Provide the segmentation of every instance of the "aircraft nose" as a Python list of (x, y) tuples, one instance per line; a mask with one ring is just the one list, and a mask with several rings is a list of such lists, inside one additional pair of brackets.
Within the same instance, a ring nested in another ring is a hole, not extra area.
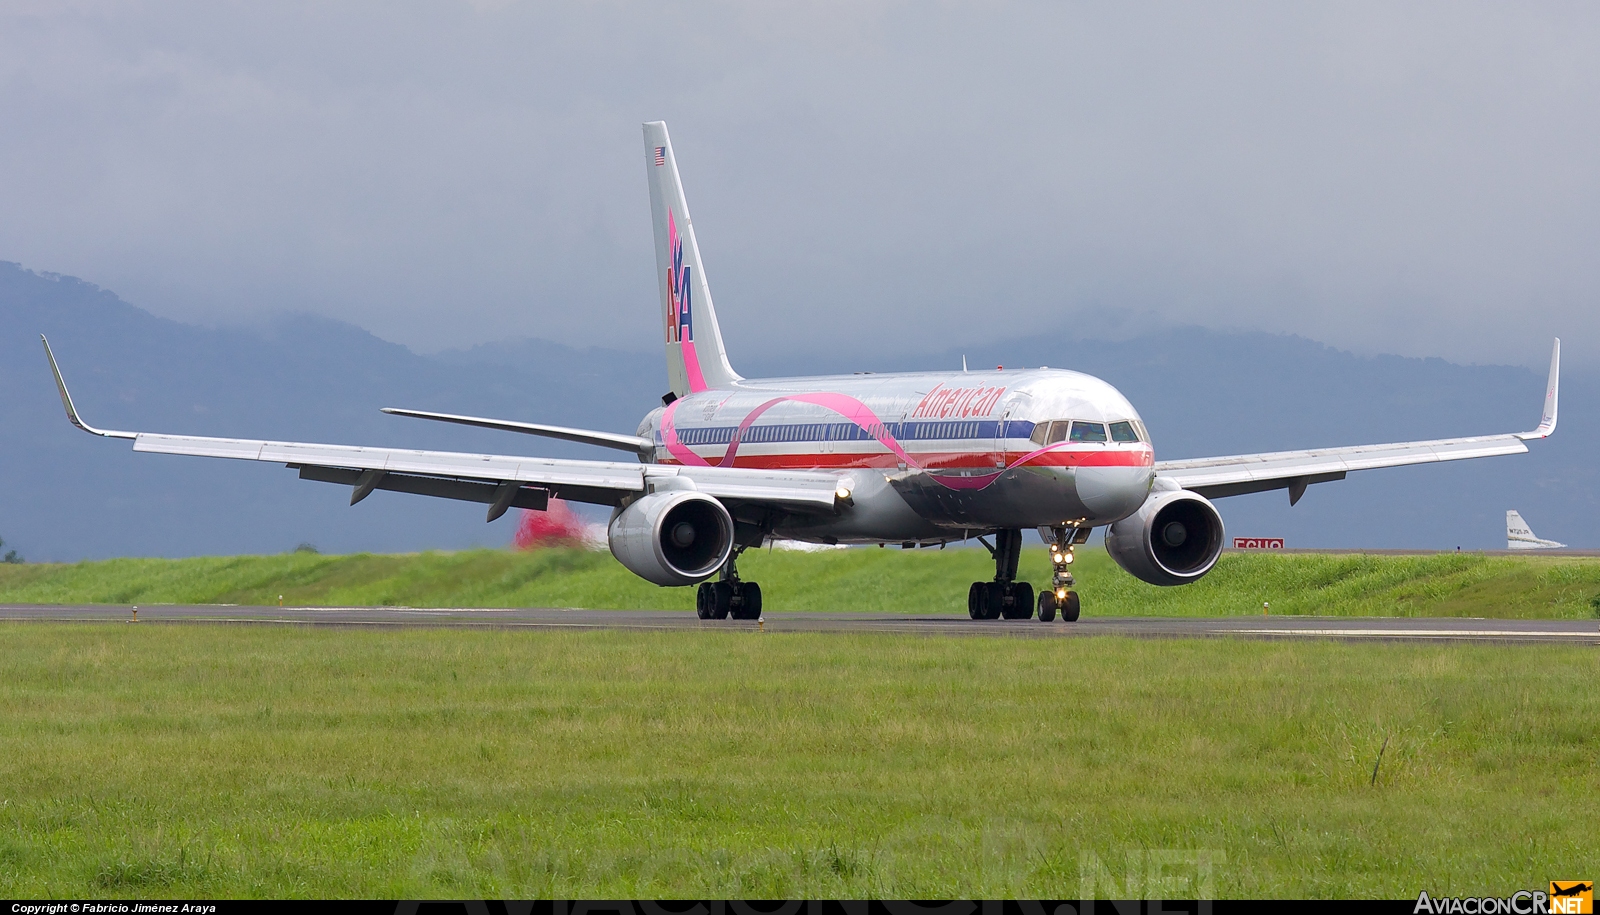
[(1095, 466), (1077, 468), (1075, 475), (1076, 490), (1080, 501), (1098, 519), (1119, 519), (1135, 512), (1148, 496), (1153, 474), (1150, 466)]

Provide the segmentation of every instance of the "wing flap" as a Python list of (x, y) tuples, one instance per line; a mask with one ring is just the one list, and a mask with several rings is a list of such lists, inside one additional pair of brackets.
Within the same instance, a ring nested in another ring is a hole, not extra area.
[(579, 485), (640, 492), (643, 487), (643, 465), (608, 462), (571, 461), (510, 456), (305, 443), (245, 440), (146, 433), (137, 434), (133, 450), (143, 452), (262, 461), (292, 465), (337, 467), (487, 480)]

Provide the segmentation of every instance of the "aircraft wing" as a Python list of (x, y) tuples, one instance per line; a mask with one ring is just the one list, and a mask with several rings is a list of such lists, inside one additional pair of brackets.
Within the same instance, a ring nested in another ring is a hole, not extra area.
[(756, 503), (812, 512), (836, 511), (838, 478), (829, 473), (716, 467), (685, 467), (308, 443), (219, 438), (97, 429), (82, 420), (76, 409), (46, 340), (45, 347), (68, 418), (78, 428), (99, 436), (131, 439), (135, 451), (282, 463), (298, 471), (303, 479), (352, 485), (352, 505), (378, 488), (490, 504), (489, 521), (513, 507), (543, 509), (550, 497), (601, 504), (618, 505), (629, 495), (643, 493), (667, 477), (687, 477), (698, 491), (731, 502)]
[(1278, 489), (1289, 489), (1291, 505), (1298, 501), (1308, 484), (1340, 480), (1352, 471), (1521, 453), (1528, 451), (1525, 440), (1548, 437), (1556, 429), (1558, 396), (1560, 341), (1555, 339), (1540, 425), (1528, 432), (1399, 443), (1339, 447), (1156, 462), (1157, 476), (1210, 499)]

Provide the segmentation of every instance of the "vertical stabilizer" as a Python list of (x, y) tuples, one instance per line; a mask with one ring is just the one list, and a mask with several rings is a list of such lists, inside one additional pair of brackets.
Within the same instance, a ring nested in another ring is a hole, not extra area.
[(664, 315), (664, 331), (669, 381), (672, 392), (678, 395), (726, 386), (740, 380), (727, 359), (665, 122), (659, 121), (643, 124), (654, 232), (658, 282)]
[(1517, 511), (1509, 509), (1506, 514), (1507, 550), (1549, 549), (1562, 548), (1565, 544), (1554, 541), (1537, 538)]

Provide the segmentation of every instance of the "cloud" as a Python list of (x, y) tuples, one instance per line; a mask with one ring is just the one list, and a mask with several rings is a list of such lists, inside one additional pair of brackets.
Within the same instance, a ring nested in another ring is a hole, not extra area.
[(657, 319), (639, 122), (669, 120), (730, 346), (901, 352), (1012, 337), (1067, 324), (1098, 331), (1167, 322), (1291, 332), (1359, 350), (1537, 364), (1560, 332), (1575, 363), (1600, 361), (1599, 206), (1600, 13), (1585, 5), (1409, 4), (1274, 5), (434, 3), (403, 4), (157, 4), (10, 6), (0, 16), (0, 257), (88, 278), (166, 316), (223, 324), (294, 309), (341, 317), (424, 351), (519, 335), (640, 348), (654, 345)]

